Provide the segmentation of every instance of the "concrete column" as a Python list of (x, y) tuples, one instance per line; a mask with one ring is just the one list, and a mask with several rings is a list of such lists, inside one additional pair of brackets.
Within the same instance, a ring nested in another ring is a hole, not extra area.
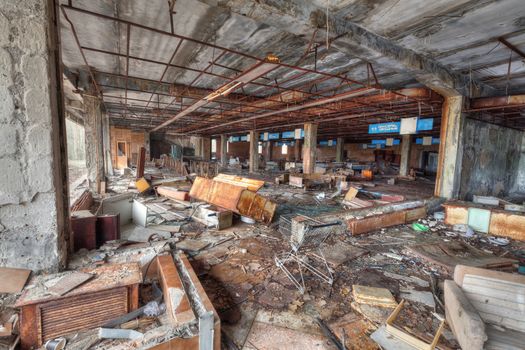
[(144, 144), (146, 156), (146, 161), (149, 161), (151, 158), (151, 147), (150, 132), (144, 132)]
[(56, 10), (52, 1), (28, 0), (23, 3), (12, 1), (2, 2), (0, 14), (0, 165), (2, 172), (0, 178), (0, 265), (30, 269), (36, 272), (43, 270), (54, 272), (64, 267), (67, 260), (69, 210), (67, 180), (67, 158), (62, 79), (58, 42), (58, 29), (56, 25)]
[(266, 162), (271, 161), (272, 155), (272, 141), (265, 141), (263, 145), (263, 155), (264, 159)]
[(250, 173), (254, 173), (258, 172), (259, 168), (259, 160), (258, 147), (259, 133), (255, 131), (250, 131), (249, 136), (250, 136), (249, 163), (249, 171)]
[(344, 160), (344, 138), (340, 137), (336, 139), (336, 162), (343, 162)]
[(465, 117), (462, 111), (464, 96), (445, 97), (442, 109), (439, 156), (435, 190), (435, 195), (447, 198), (457, 198), (459, 193), (459, 188), (462, 159), (462, 141), (464, 121)]
[(411, 144), (412, 140), (411, 135), (402, 135), (401, 150), (400, 166), (399, 175), (402, 176), (408, 176), (409, 170), (409, 164), (411, 148)]
[(302, 142), (300, 139), (296, 139), (298, 140), (295, 140), (294, 151), (294, 159), (296, 162), (301, 160), (301, 150)]
[[(113, 168), (111, 152), (111, 142), (110, 129), (109, 118), (108, 114), (104, 112), (103, 115), (103, 128), (102, 132), (103, 136), (104, 163), (104, 173), (107, 175), (114, 176)], [(149, 135), (148, 138), (149, 141)]]
[(221, 135), (220, 140), (220, 162), (223, 167), (224, 165), (224, 167), (228, 165), (227, 152), (227, 143), (228, 139), (226, 135)]
[(202, 137), (201, 140), (201, 157), (206, 161), (210, 161), (211, 159), (211, 138), (209, 137)]
[(304, 135), (303, 158), (303, 172), (306, 174), (310, 174), (314, 173), (315, 169), (316, 154), (317, 142), (317, 136), (318, 124), (310, 123), (306, 123), (304, 126)]
[(95, 193), (99, 193), (100, 189), (100, 182), (105, 181), (104, 165), (103, 128), (103, 119), (102, 102), (99, 97), (85, 94), (83, 95), (85, 112), (85, 131), (86, 153), (86, 164), (88, 172), (88, 180), (90, 189)]

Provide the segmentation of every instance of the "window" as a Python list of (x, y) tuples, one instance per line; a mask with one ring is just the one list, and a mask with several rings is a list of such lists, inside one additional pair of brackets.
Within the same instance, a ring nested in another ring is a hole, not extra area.
[(288, 153), (288, 147), (285, 143), (282, 147), (281, 153), (284, 155), (287, 155)]
[(262, 143), (259, 142), (258, 145), (258, 153), (261, 154), (262, 154), (263, 148)]
[(217, 149), (217, 139), (212, 139), (211, 142), (211, 151), (212, 153), (216, 153)]

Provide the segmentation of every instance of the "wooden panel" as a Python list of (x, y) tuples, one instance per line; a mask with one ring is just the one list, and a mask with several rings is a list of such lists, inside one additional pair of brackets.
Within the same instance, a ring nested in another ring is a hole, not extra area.
[(445, 208), (445, 223), (449, 225), (462, 224), (467, 224), (468, 222), (468, 208), (464, 207), (448, 205), (443, 205)]
[(213, 178), (213, 180), (221, 182), (233, 184), (237, 186), (243, 187), (251, 191), (256, 192), (263, 187), (265, 182), (262, 180), (251, 179), (233, 175), (223, 174), (219, 174)]
[(395, 212), (368, 217), (361, 219), (352, 219), (347, 222), (350, 232), (354, 235), (370, 232), (376, 230), (383, 228), (397, 225), (404, 224), (406, 215), (405, 211), (397, 211)]
[(514, 239), (525, 241), (525, 214), (509, 213), (507, 212), (493, 211), (491, 215), (491, 219), (489, 229), (489, 233), (493, 235), (508, 237)]
[(22, 307), (20, 313), (20, 321), (19, 328), (21, 343), (21, 349), (29, 349), (33, 346), (40, 343), (39, 342), (40, 319), (37, 308), (37, 305), (27, 305), (29, 306)]
[(194, 321), (196, 318), (177, 270), (171, 255), (157, 256), (157, 264), (165, 301), (168, 313), (174, 324), (179, 325)]

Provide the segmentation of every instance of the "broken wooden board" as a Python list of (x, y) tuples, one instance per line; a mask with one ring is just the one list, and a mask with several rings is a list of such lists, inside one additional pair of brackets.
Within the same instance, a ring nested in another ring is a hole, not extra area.
[(210, 203), (222, 208), (228, 209), (241, 215), (249, 217), (261, 222), (268, 224), (272, 221), (277, 205), (267, 198), (259, 195), (242, 187), (226, 183), (219, 182), (201, 177), (197, 177), (190, 191), (190, 197)]
[(380, 288), (367, 286), (357, 285), (353, 285), (352, 293), (355, 301), (358, 303), (391, 308), (397, 306), (397, 303), (394, 298), (392, 294), (388, 289), (384, 288)]
[(330, 265), (337, 267), (347, 262), (347, 261), (355, 259), (368, 253), (368, 251), (343, 242), (338, 242), (334, 245), (330, 245), (326, 243), (322, 243), (320, 246), (320, 254), (317, 252), (313, 252), (314, 255), (319, 256), (323, 256)]
[(30, 274), (32, 270), (15, 268), (4, 267), (0, 267), (0, 281), (3, 281), (0, 285), (0, 293), (17, 293), (21, 292), (25, 285)]
[(167, 311), (170, 318), (174, 325), (180, 325), (195, 321), (196, 317), (194, 313), (180, 277), (178, 273), (172, 256), (170, 255), (157, 256), (157, 265)]
[(390, 213), (375, 215), (367, 217), (360, 219), (352, 219), (347, 221), (348, 228), (352, 235), (356, 235), (365, 233), (387, 227), (403, 224), (405, 223), (406, 214), (405, 211), (396, 211)]
[(406, 210), (406, 215), (405, 222), (407, 223), (412, 222), (425, 217), (427, 216), (427, 210), (425, 206), (421, 207)]
[(445, 209), (445, 224), (451, 225), (462, 224), (468, 224), (468, 208), (461, 206), (454, 205), (451, 203), (446, 203), (442, 205)]
[(450, 241), (452, 242), (445, 242), (422, 244), (409, 246), (408, 249), (417, 256), (430, 262), (442, 266), (452, 274), (456, 265), (463, 265), (488, 268), (500, 268), (511, 267), (517, 260), (492, 255), (466, 244), (462, 242)]
[(256, 192), (263, 187), (265, 182), (262, 180), (253, 179), (241, 177), (239, 176), (220, 173), (212, 179), (215, 181), (232, 184), (246, 189), (251, 191)]
[(61, 296), (76, 288), (89, 280), (94, 277), (94, 274), (86, 273), (75, 271), (65, 276), (58, 280), (56, 284), (48, 288), (48, 292), (54, 295)]
[(350, 187), (350, 188), (346, 194), (344, 198), (344, 200), (349, 202), (353, 200), (357, 195), (359, 191), (360, 190), (355, 187)]
[(231, 210), (220, 208), (213, 205), (199, 205), (196, 210), (192, 217), (192, 219), (200, 222), (208, 227), (213, 227), (219, 230), (228, 228), (232, 226), (233, 218), (233, 214)]

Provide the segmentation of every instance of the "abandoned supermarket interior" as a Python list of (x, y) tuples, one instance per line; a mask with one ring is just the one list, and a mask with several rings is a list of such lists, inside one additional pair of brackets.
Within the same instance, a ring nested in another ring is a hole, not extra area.
[(0, 0), (0, 350), (453, 350), (525, 350), (525, 0)]

